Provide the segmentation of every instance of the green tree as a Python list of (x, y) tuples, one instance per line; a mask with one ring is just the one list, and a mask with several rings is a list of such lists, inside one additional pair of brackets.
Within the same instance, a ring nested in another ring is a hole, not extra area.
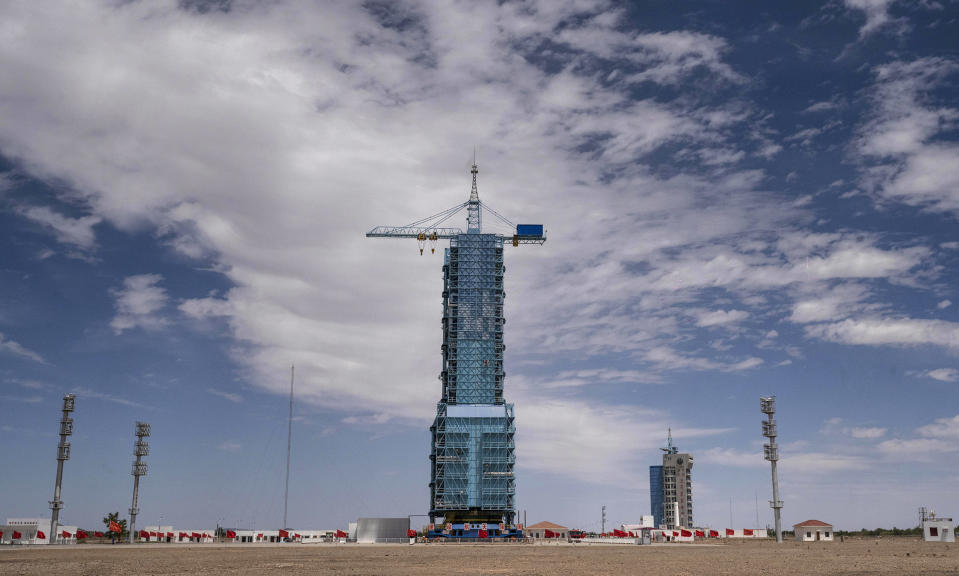
[[(129, 533), (127, 527), (127, 523), (126, 519), (119, 519), (119, 512), (108, 513), (108, 515), (101, 520), (106, 528), (105, 533), (108, 534), (115, 534), (117, 539), (123, 540), (129, 537)], [(110, 531), (109, 528), (111, 522), (115, 522), (120, 525), (122, 531), (118, 534)]]

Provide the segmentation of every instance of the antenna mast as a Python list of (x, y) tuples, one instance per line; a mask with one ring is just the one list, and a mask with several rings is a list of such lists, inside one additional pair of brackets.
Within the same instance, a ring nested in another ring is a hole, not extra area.
[(284, 501), (284, 512), (283, 525), (284, 529), (288, 528), (287, 520), (288, 506), (289, 479), (290, 469), (291, 446), (292, 428), (293, 400), (294, 373), (295, 366), (291, 364), (290, 402), (289, 407), (288, 434), (288, 444), (286, 470), (286, 475)]
[(63, 398), (62, 417), (60, 421), (60, 440), (58, 446), (57, 463), (58, 461), (54, 497), (49, 503), (52, 513), (49, 542), (54, 544), (58, 530), (59, 511), (63, 508), (63, 503), (60, 498), (61, 494), (62, 479), (64, 462), (70, 458), (70, 445), (68, 438), (72, 435), (74, 419), (69, 415), (75, 410), (75, 394), (66, 394)]
[(762, 434), (769, 439), (769, 443), (764, 445), (764, 459), (770, 462), (771, 468), (773, 500), (769, 503), (774, 512), (775, 527), (777, 543), (782, 543), (781, 510), (783, 506), (783, 502), (779, 500), (779, 486), (777, 470), (777, 463), (779, 458), (776, 440), (778, 434), (777, 425), (774, 419), (774, 414), (776, 410), (775, 396), (760, 397), (761, 405), (761, 412), (767, 416), (767, 420), (762, 422)]

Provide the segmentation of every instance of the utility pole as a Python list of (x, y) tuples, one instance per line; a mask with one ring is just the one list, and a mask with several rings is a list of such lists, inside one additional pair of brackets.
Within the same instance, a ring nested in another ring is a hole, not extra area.
[(291, 365), (290, 401), (289, 406), (288, 435), (288, 445), (286, 469), (286, 475), (284, 501), (284, 507), (283, 528), (288, 529), (287, 517), (288, 507), (289, 476), (290, 472), (291, 445), (292, 429), (293, 403), (293, 397), (294, 375), (295, 366)]
[(602, 505), (602, 528), (601, 533), (605, 534), (606, 530), (605, 528), (606, 522), (606, 505)]
[(764, 459), (770, 462), (772, 480), (773, 500), (769, 503), (774, 512), (775, 528), (777, 543), (782, 543), (781, 510), (784, 504), (779, 498), (779, 491), (777, 465), (779, 458), (776, 440), (778, 433), (774, 415), (776, 409), (775, 402), (775, 396), (760, 397), (761, 407), (761, 412), (766, 415), (767, 420), (762, 422), (762, 428), (763, 436), (769, 438), (769, 443), (764, 445)]
[(149, 423), (136, 421), (135, 434), (137, 438), (135, 443), (134, 460), (131, 473), (134, 478), (133, 494), (131, 508), (129, 509), (130, 517), (130, 526), (129, 531), (130, 543), (133, 544), (135, 540), (136, 530), (136, 516), (139, 512), (138, 506), (138, 488), (140, 476), (147, 475), (147, 464), (140, 459), (149, 454), (149, 445), (143, 438), (151, 436), (151, 426)]
[(62, 417), (60, 421), (59, 439), (57, 459), (57, 472), (53, 500), (49, 502), (52, 513), (48, 543), (55, 543), (58, 530), (59, 511), (63, 508), (63, 503), (60, 498), (61, 494), (62, 478), (64, 462), (70, 458), (70, 450), (71, 446), (67, 439), (73, 432), (73, 419), (69, 416), (75, 407), (75, 394), (66, 394), (63, 398)]

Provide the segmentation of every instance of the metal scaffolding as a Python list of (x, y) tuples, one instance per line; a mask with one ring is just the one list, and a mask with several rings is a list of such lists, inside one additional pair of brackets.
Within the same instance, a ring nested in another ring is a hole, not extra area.
[[(474, 162), (472, 169), (472, 186), (469, 201), (405, 226), (377, 226), (366, 237), (414, 238), (419, 241), (421, 255), (429, 241), (432, 253), (437, 240), (450, 239), (450, 246), (445, 251), (444, 263), (442, 369), (440, 375), (442, 394), (431, 430), (430, 521), (442, 516), (447, 523), (512, 523), (515, 516), (514, 438), (515, 430), (513, 405), (506, 403), (504, 397), (503, 333), (504, 275), (503, 250), (506, 239), (514, 246), (545, 243), (546, 237), (542, 225), (515, 225), (479, 200), (477, 185), (478, 170)], [(514, 232), (511, 236), (482, 232), (482, 214), (484, 210), (500, 223), (508, 225)], [(446, 225), (447, 220), (465, 208), (467, 215), (467, 232)]]

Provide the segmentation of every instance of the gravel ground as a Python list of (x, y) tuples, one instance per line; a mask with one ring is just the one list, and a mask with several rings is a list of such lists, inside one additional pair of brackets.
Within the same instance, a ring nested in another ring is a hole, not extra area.
[(623, 575), (640, 574), (644, 576), (824, 574), (851, 575), (959, 575), (959, 544), (925, 543), (913, 538), (848, 539), (844, 542), (802, 544), (790, 541), (778, 547), (774, 541), (735, 541), (725, 544), (673, 544), (640, 546), (608, 545), (335, 545), (331, 544), (309, 545), (86, 545), (47, 547), (0, 547), (0, 575), (210, 575), (391, 574), (424, 576), (432, 574), (576, 575)]

